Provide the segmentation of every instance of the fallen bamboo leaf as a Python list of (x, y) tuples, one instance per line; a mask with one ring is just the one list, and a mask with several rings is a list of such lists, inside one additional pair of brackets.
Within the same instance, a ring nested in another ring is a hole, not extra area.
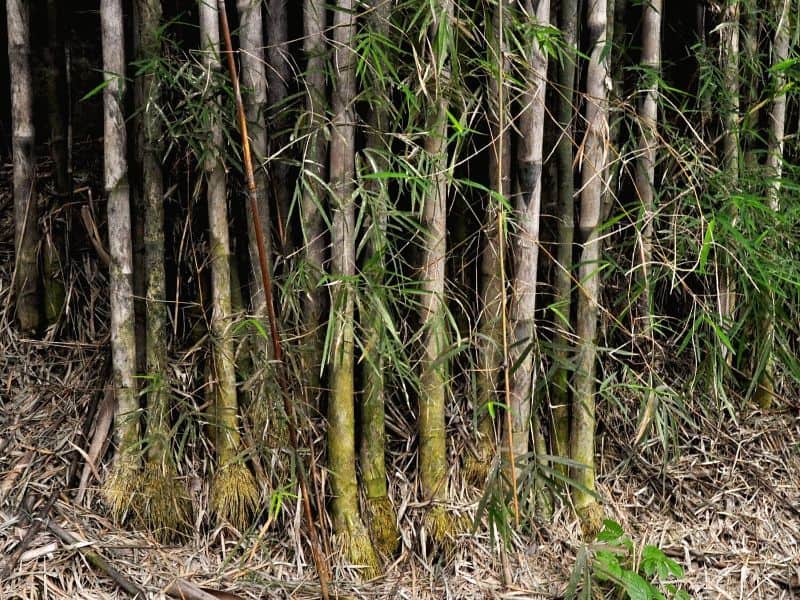
[(243, 600), (242, 597), (232, 593), (206, 588), (202, 588), (186, 580), (180, 579), (176, 579), (164, 590), (167, 595), (184, 600)]
[(14, 484), (19, 477), (31, 464), (33, 457), (33, 450), (28, 450), (12, 469), (8, 473), (0, 486), (0, 503), (2, 503), (8, 493), (14, 485)]
[(43, 546), (25, 551), (20, 557), (19, 562), (28, 562), (52, 553), (58, 550), (58, 543), (54, 542)]
[(83, 206), (81, 210), (81, 217), (90, 241), (102, 262), (109, 268), (111, 264), (111, 260), (110, 256), (103, 246), (100, 234), (93, 218), (87, 206)]
[(75, 497), (75, 501), (79, 504), (81, 503), (85, 494), (88, 484), (89, 477), (92, 473), (99, 481), (100, 477), (95, 466), (101, 454), (109, 433), (113, 419), (113, 393), (109, 386), (106, 391), (97, 416), (95, 430), (85, 461), (84, 467), (82, 472), (78, 491)]

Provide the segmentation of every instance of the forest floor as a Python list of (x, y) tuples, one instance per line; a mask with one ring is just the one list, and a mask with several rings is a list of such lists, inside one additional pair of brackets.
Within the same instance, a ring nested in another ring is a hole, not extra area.
[[(220, 598), (317, 598), (319, 590), (302, 529), (298, 502), (286, 505), (283, 519), (239, 535), (227, 529), (207, 526), (208, 460), (182, 467), (200, 526), (193, 538), (183, 545), (162, 546), (146, 533), (118, 527), (109, 518), (98, 487), (107, 469), (107, 457), (92, 468), (85, 467), (92, 439), (104, 440), (99, 414), (108, 409), (107, 382), (110, 372), (104, 273), (91, 250), (72, 259), (67, 286), (67, 307), (58, 330), (50, 330), (37, 340), (20, 337), (15, 331), (9, 292), (13, 268), (12, 202), (8, 188), (10, 169), (5, 165), (0, 173), (0, 529), (0, 590), (1, 598), (129, 598), (109, 576), (89, 564), (85, 552), (99, 553), (124, 578), (157, 599), (176, 578), (233, 595), (216, 594)], [(800, 406), (796, 398), (783, 398), (772, 411), (720, 416), (684, 433), (666, 461), (650, 459), (658, 453), (632, 447), (607, 426), (599, 439), (599, 490), (608, 516), (620, 523), (638, 548), (653, 543), (684, 567), (683, 587), (695, 598), (800, 598)], [(342, 598), (562, 598), (584, 544), (569, 508), (560, 503), (550, 524), (534, 524), (532, 535), (513, 537), (506, 551), (490, 538), (484, 526), (458, 535), (454, 550), (447, 556), (427, 556), (418, 531), (425, 507), (416, 503), (413, 452), (393, 456), (391, 494), (398, 511), (403, 538), (400, 552), (377, 580), (357, 584), (351, 572), (335, 570), (335, 589)], [(478, 508), (481, 492), (463, 483), (457, 457), (463, 455), (467, 416), (451, 414), (451, 478), (453, 510), (472, 517)], [(45, 524), (48, 518), (77, 539), (67, 544)]]

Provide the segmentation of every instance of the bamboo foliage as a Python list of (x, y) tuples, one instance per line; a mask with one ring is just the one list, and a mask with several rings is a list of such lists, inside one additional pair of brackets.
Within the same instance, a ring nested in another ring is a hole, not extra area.
[(140, 440), (139, 409), (134, 378), (136, 349), (135, 345), (132, 279), (133, 265), (127, 160), (126, 155), (126, 132), (124, 115), (125, 69), (122, 0), (101, 0), (101, 19), (104, 79), (106, 84), (103, 90), (104, 122), (104, 179), (108, 202), (107, 206), (110, 265), (111, 345), (116, 405), (114, 430), (118, 448), (104, 489), (112, 514), (119, 520), (123, 519), (138, 500), (141, 479), (139, 453)]
[(30, 0), (9, 0), (6, 7), (8, 34), (8, 52), (11, 84), (13, 164), (14, 211), (15, 217), (15, 271), (16, 317), (22, 331), (29, 332), (37, 330), (40, 324), (38, 249), (39, 240), (38, 225), (38, 199), (35, 181), (35, 134), (33, 116), (33, 95), (30, 64)]

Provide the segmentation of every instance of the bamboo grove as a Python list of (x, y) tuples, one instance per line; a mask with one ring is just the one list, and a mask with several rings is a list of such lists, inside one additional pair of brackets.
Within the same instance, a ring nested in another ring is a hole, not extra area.
[[(323, 562), (334, 551), (369, 579), (396, 553), (402, 538), (394, 478), (409, 482), (420, 511), (418, 538), (443, 553), (474, 527), (527, 531), (546, 522), (557, 503), (571, 507), (589, 539), (603, 526), (603, 498), (596, 492), (598, 436), (611, 429), (630, 440), (631, 450), (670, 458), (679, 424), (703, 415), (734, 416), (748, 402), (769, 410), (798, 375), (798, 249), (798, 7), (790, 0), (714, 0), (689, 4), (656, 0), (245, 0), (56, 2), (52, 0), (6, 0), (15, 230), (14, 311), (21, 332), (69, 337), (67, 277), (73, 260), (100, 260), (106, 268), (115, 422), (104, 487), (107, 511), (119, 522), (152, 531), (163, 541), (185, 539), (196, 525), (225, 524), (241, 532), (281, 520), (296, 493), (306, 504), (303, 521)], [(198, 522), (183, 473), (189, 460), (207, 463), (208, 513)], [(452, 488), (474, 491), (475, 505), (458, 505)], [(49, 155), (53, 175), (37, 166), (36, 154)], [(234, 54), (224, 46), (229, 27)]]

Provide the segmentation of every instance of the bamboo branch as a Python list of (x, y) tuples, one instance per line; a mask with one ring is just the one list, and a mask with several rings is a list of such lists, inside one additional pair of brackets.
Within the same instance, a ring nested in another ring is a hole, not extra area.
[(84, 542), (68, 531), (57, 525), (50, 520), (46, 520), (46, 525), (49, 530), (65, 544), (75, 547), (93, 567), (106, 573), (118, 586), (129, 594), (134, 598), (139, 598), (143, 599), (147, 597), (144, 591), (129, 580), (112, 566), (109, 562), (98, 553), (88, 548)]
[[(38, 518), (34, 519), (29, 515), (31, 525), (7, 561), (0, 573), (0, 580), (6, 580), (12, 573), (17, 563), (21, 561), (23, 555), (35, 537), (41, 529), (43, 524), (48, 517), (53, 505), (59, 494), (60, 490), (59, 487), (52, 492), (46, 504), (41, 510)], [(26, 498), (23, 504), (28, 503)]]
[[(323, 599), (328, 600), (329, 596), (328, 585), (329, 577), (327, 565), (323, 560), (316, 528), (311, 509), (308, 484), (298, 450), (298, 439), (294, 408), (289, 400), (288, 386), (283, 368), (281, 341), (277, 327), (272, 292), (269, 259), (265, 249), (265, 242), (258, 209), (257, 193), (250, 150), (245, 111), (235, 65), (231, 38), (224, 0), (218, 0), (220, 22), (225, 44), (228, 65), (236, 103), (237, 117), (242, 143), (243, 164), (246, 178), (249, 199), (258, 250), (260, 268), (271, 335), (274, 357), (278, 364), (278, 378), (281, 386), (284, 409), (287, 416), (290, 442), (295, 457), (294, 464), (301, 491), (305, 515), (307, 521), (312, 555), (319, 579)], [(313, 461), (311, 467), (313, 477)]]

